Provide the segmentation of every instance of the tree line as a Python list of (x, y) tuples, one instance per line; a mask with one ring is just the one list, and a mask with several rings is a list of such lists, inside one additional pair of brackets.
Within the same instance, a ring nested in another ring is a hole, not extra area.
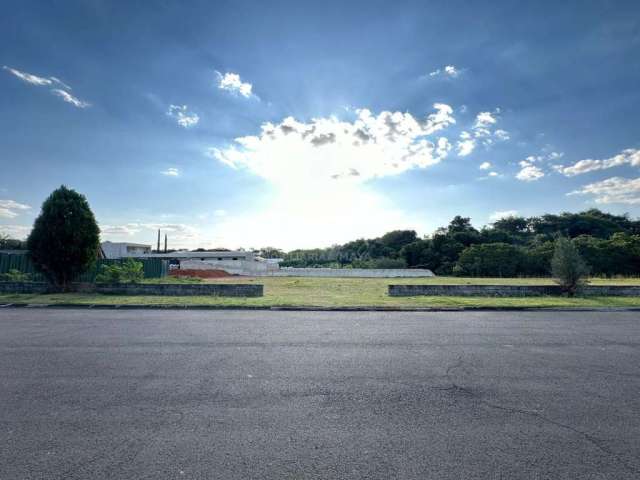
[(375, 239), (361, 239), (323, 249), (294, 250), (284, 255), (282, 266), (308, 267), (319, 266), (334, 266), (360, 268), (427, 268), (440, 275), (483, 276), (549, 276), (555, 241), (558, 237), (567, 237), (590, 267), (592, 275), (604, 276), (623, 275), (640, 275), (640, 220), (632, 220), (626, 215), (614, 215), (593, 209), (577, 213), (548, 214), (530, 217), (513, 216), (501, 219), (480, 229), (475, 228), (468, 217), (455, 216), (447, 226), (439, 228), (430, 236), (419, 238), (414, 230), (395, 230)]

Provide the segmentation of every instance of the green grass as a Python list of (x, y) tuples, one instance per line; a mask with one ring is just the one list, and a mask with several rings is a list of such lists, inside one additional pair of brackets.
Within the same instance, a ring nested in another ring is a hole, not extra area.
[[(406, 297), (388, 297), (387, 290), (388, 284), (463, 284), (544, 285), (553, 283), (551, 279), (539, 278), (468, 278), (444, 277), (409, 279), (315, 278), (280, 277), (268, 278), (231, 277), (222, 279), (210, 279), (205, 281), (212, 283), (228, 283), (265, 284), (265, 296), (257, 298), (236, 298), (201, 296), (178, 297), (172, 296), (123, 296), (92, 294), (0, 295), (0, 304), (23, 302), (37, 304), (77, 303), (84, 304), (126, 304), (252, 306), (267, 306), (376, 307), (527, 307), (533, 308), (556, 307), (640, 307), (640, 297), (599, 297), (577, 298), (553, 297), (529, 297), (519, 298), (428, 296)], [(595, 285), (611, 284), (618, 285), (640, 285), (640, 279), (636, 278), (594, 279), (591, 283)]]

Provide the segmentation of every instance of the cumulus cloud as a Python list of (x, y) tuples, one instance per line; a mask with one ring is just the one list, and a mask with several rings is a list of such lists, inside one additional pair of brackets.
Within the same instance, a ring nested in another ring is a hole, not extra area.
[(445, 67), (439, 68), (434, 71), (430, 72), (429, 75), (431, 77), (443, 76), (451, 78), (457, 78), (461, 74), (461, 70), (459, 70), (456, 66), (452, 65), (446, 65)]
[(222, 73), (216, 71), (216, 75), (218, 76), (218, 88), (230, 92), (234, 94), (238, 94), (246, 98), (250, 98), (252, 95), (252, 84), (247, 82), (242, 81), (239, 74), (230, 72)]
[(569, 177), (595, 171), (607, 169), (623, 165), (629, 165), (635, 167), (640, 166), (640, 149), (626, 149), (614, 156), (606, 159), (585, 159), (577, 162), (570, 166), (556, 165), (555, 170)]
[(640, 204), (640, 178), (631, 179), (619, 177), (613, 177), (601, 181), (585, 185), (579, 189), (568, 194), (569, 195), (592, 195), (596, 203), (603, 204), (609, 204), (616, 203), (634, 205)]
[(171, 167), (161, 172), (161, 174), (167, 176), (171, 176), (175, 177), (180, 176), (180, 172), (178, 168), (172, 167)]
[(60, 89), (52, 89), (51, 92), (55, 95), (60, 97), (64, 101), (78, 108), (88, 108), (91, 104), (81, 100), (64, 90)]
[(434, 104), (435, 111), (422, 120), (414, 118), (410, 113), (384, 111), (376, 115), (366, 109), (357, 109), (354, 122), (340, 120), (335, 117), (313, 119), (307, 123), (300, 122), (291, 117), (286, 118), (279, 124), (265, 123), (259, 135), (236, 138), (236, 144), (225, 149), (212, 149), (211, 154), (221, 162), (234, 168), (246, 168), (254, 173), (275, 183), (288, 182), (293, 179), (316, 182), (329, 179), (356, 178), (361, 182), (372, 178), (399, 174), (412, 168), (424, 168), (437, 163), (447, 156), (451, 146), (445, 137), (432, 139), (428, 137), (454, 123), (451, 106), (443, 104)]
[(185, 128), (188, 128), (197, 125), (199, 121), (199, 117), (196, 113), (189, 112), (186, 105), (181, 106), (173, 104), (169, 106), (169, 109), (166, 114), (177, 122), (177, 124)]
[(507, 210), (503, 211), (496, 211), (492, 213), (489, 217), (490, 221), (494, 222), (502, 219), (507, 218), (514, 217), (518, 215), (518, 211), (516, 210)]
[(493, 129), (498, 121), (498, 115), (501, 109), (497, 109), (493, 112), (482, 112), (478, 113), (472, 126), (469, 131), (462, 131), (456, 144), (456, 149), (458, 156), (462, 157), (470, 155), (474, 151), (479, 143), (488, 149), (496, 141), (505, 141), (510, 139), (510, 135), (506, 130), (500, 129)]
[(25, 211), (32, 208), (28, 205), (20, 203), (13, 200), (0, 200), (0, 218), (14, 218), (16, 217)]
[(520, 171), (515, 175), (518, 180), (530, 182), (538, 180), (545, 176), (543, 170), (539, 167), (533, 164), (532, 157), (528, 157), (526, 160), (519, 162), (520, 167), (521, 167)]
[(482, 163), (481, 163), (479, 167), (479, 169), (483, 170), (487, 170), (491, 168), (492, 166), (492, 164), (490, 162), (486, 161)]
[[(222, 149), (210, 149), (210, 155), (225, 165), (250, 172), (270, 182), (273, 193), (262, 212), (254, 216), (235, 215), (224, 220), (219, 230), (226, 232), (228, 244), (236, 242), (253, 229), (260, 228), (266, 243), (292, 248), (340, 241), (364, 235), (379, 235), (387, 228), (399, 228), (403, 225), (417, 227), (420, 223), (408, 218), (380, 195), (369, 191), (367, 182), (373, 179), (397, 175), (412, 169), (423, 169), (441, 162), (449, 153), (453, 146), (438, 132), (455, 123), (452, 107), (444, 104), (434, 104), (434, 112), (422, 118), (418, 118), (409, 113), (385, 111), (376, 114), (366, 109), (356, 109), (353, 120), (342, 120), (335, 117), (317, 118), (304, 122), (289, 117), (276, 124), (266, 122), (257, 135), (237, 138), (234, 144)], [(293, 224), (298, 233), (294, 238), (288, 234)]]

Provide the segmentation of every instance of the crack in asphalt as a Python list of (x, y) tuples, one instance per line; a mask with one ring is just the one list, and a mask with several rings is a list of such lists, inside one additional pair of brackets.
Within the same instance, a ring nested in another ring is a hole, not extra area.
[(477, 392), (472, 389), (457, 384), (452, 377), (452, 372), (459, 368), (465, 368), (466, 366), (461, 356), (459, 356), (455, 364), (448, 367), (445, 375), (451, 384), (451, 386), (438, 388), (438, 390), (450, 392), (456, 395), (468, 398), (487, 407), (513, 414), (517, 414), (529, 416), (537, 419), (541, 421), (572, 432), (580, 436), (599, 450), (622, 465), (629, 473), (640, 474), (640, 470), (634, 466), (629, 464), (626, 459), (612, 450), (606, 445), (605, 441), (589, 433), (576, 428), (570, 425), (557, 421), (543, 415), (537, 411), (506, 406), (491, 402), (485, 399)]

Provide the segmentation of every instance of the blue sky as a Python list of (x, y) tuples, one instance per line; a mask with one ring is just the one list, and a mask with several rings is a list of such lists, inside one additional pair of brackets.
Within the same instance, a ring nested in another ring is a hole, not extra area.
[(172, 247), (312, 247), (375, 236), (395, 228), (412, 228), (426, 235), (458, 213), (480, 226), (508, 213), (527, 215), (593, 208), (640, 217), (640, 121), (640, 5), (637, 1), (491, 2), (424, 1), (412, 2), (288, 2), (70, 1), (23, 1), (5, 2), (0, 24), (0, 231), (24, 238), (48, 193), (63, 183), (87, 195), (106, 240), (153, 243), (158, 226), (168, 233)]

